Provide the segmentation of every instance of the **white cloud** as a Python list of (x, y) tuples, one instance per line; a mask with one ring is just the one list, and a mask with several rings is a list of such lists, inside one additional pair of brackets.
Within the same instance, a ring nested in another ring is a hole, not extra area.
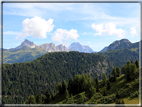
[(13, 35), (17, 34), (15, 35), (19, 34), (19, 32), (7, 31), (5, 32), (2, 33), (4, 34), (8, 34)]
[(52, 40), (62, 43), (64, 41), (71, 40), (72, 39), (77, 40), (77, 39), (79, 36), (77, 32), (77, 30), (72, 29), (69, 31), (68, 31), (65, 29), (57, 29), (52, 36)]
[(120, 29), (122, 28), (117, 29), (115, 24), (111, 23), (108, 23), (104, 25), (102, 24), (95, 25), (97, 24), (93, 23), (92, 26), (92, 28), (98, 33), (95, 33), (95, 36), (98, 35), (102, 36), (107, 34), (110, 35), (114, 35), (119, 38), (124, 38), (125, 30)]
[(85, 35), (87, 33), (85, 32), (82, 34)]
[(130, 33), (132, 37), (135, 35), (136, 35), (137, 31), (134, 27), (131, 27), (130, 29)]
[(34, 18), (28, 19), (30, 18), (25, 19), (22, 23), (23, 27), (22, 32), (20, 32), (16, 38), (18, 39), (21, 38), (25, 38), (27, 36), (37, 37), (42, 38), (46, 38), (46, 34), (47, 32), (51, 32), (52, 31), (54, 27), (53, 23), (53, 19), (50, 19), (46, 21), (47, 20), (40, 18), (42, 17), (35, 16)]

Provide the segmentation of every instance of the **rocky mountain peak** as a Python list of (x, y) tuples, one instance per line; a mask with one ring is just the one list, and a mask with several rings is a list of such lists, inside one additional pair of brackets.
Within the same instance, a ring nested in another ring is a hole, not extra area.
[(25, 41), (20, 44), (23, 45), (30, 45), (31, 46), (35, 44), (27, 39), (25, 39)]

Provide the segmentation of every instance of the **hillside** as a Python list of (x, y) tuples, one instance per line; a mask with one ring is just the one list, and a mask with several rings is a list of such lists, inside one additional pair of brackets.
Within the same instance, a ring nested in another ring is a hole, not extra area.
[(47, 53), (44, 49), (38, 48), (31, 48), (27, 47), (23, 47), (19, 49), (11, 49), (3, 51), (3, 63), (17, 63), (29, 61), (32, 61), (38, 57), (43, 55), (43, 54)]
[(108, 58), (112, 63), (113, 61), (114, 66), (116, 67), (117, 66), (122, 67), (122, 65), (123, 65), (128, 61), (132, 61), (130, 60), (136, 61), (134, 60), (139, 59), (139, 52), (137, 51), (135, 51), (130, 48), (131, 49), (125, 49), (111, 50), (105, 52), (101, 52), (97, 54), (103, 55)]
[[(49, 93), (48, 92), (48, 88), (44, 95), (39, 93), (37, 96), (29, 96), (26, 101), (25, 103), (35, 103), (41, 104), (41, 103), (45, 104), (49, 103), (47, 104), (139, 104), (139, 67), (138, 60), (136, 60), (135, 63), (133, 63), (129, 61), (124, 65), (122, 69), (117, 69), (120, 67), (117, 67), (113, 69), (111, 74), (113, 74), (108, 78), (107, 78), (105, 73), (104, 72), (103, 79), (104, 80), (98, 81), (97, 77), (96, 79), (92, 79), (93, 77), (89, 75), (89, 76), (83, 74), (81, 75), (75, 75), (73, 79), (69, 79), (68, 84), (67, 86), (64, 80), (62, 83), (57, 83), (57, 88), (58, 92), (56, 93), (52, 93), (51, 97)], [(121, 76), (120, 74), (120, 70), (122, 74)], [(75, 90), (74, 88), (75, 86)]]
[(40, 57), (39, 57), (31, 62), (20, 63), (8, 64), (3, 64), (3, 70), (2, 75), (3, 79), (2, 81), (3, 85), (2, 90), (2, 95), (4, 96), (3, 103), (23, 103), (25, 100), (30, 94), (37, 95), (39, 91), (42, 95), (46, 90), (48, 88), (51, 94), (52, 90), (56, 92), (56, 84), (59, 82), (64, 81), (62, 80), (68, 81), (69, 77), (73, 78), (75, 74), (86, 74), (84, 73), (90, 74), (93, 78), (98, 77), (99, 80), (102, 79), (102, 73), (104, 73), (105, 72), (108, 76), (111, 71), (113, 67), (113, 65), (111, 61), (110, 61), (105, 57), (98, 54), (93, 53), (91, 54), (87, 53), (71, 52), (56, 52), (52, 53), (48, 53)]

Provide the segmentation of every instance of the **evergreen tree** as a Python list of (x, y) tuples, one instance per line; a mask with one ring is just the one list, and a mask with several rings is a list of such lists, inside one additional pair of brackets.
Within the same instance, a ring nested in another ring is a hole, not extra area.
[(103, 79), (103, 84), (106, 85), (107, 81), (107, 77), (105, 73), (104, 72)]
[(62, 85), (62, 91), (61, 89), (62, 93), (63, 94), (64, 94), (66, 90), (66, 84), (65, 80), (63, 80)]
[(96, 91), (99, 92), (99, 84), (97, 76), (95, 80), (96, 84)]
[(36, 100), (37, 104), (41, 104), (42, 103), (42, 99), (40, 94), (39, 92), (36, 98)]
[(68, 90), (66, 89), (65, 94), (65, 98), (67, 101), (70, 96)]
[(107, 96), (106, 88), (105, 90), (104, 88), (103, 95), (103, 96)]
[(55, 100), (54, 96), (54, 92), (52, 90), (51, 100)]
[(62, 91), (62, 87), (60, 83), (58, 83), (56, 87), (56, 90), (59, 91), (59, 94), (63, 93), (60, 91)]
[(35, 104), (35, 99), (34, 95), (30, 95), (28, 98), (28, 101), (25, 102), (28, 104)]
[(116, 81), (116, 69), (114, 67), (112, 72), (113, 78), (113, 80)]
[(121, 71), (119, 66), (117, 66), (116, 69), (116, 73), (117, 75), (115, 76), (119, 77), (120, 75), (120, 73)]
[(72, 91), (72, 80), (73, 79), (69, 78), (68, 87), (69, 94), (71, 95)]
[(50, 99), (50, 96), (48, 88), (45, 94), (46, 97), (45, 102), (46, 104), (49, 103)]
[(109, 90), (111, 88), (109, 79), (107, 82), (107, 90)]
[(137, 67), (138, 69), (139, 67), (139, 62), (136, 58), (135, 64)]

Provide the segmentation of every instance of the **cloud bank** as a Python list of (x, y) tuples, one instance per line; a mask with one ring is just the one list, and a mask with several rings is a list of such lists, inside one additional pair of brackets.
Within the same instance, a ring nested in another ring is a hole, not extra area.
[(16, 39), (28, 37), (26, 36), (29, 36), (41, 38), (47, 38), (46, 35), (47, 32), (51, 32), (52, 31), (54, 27), (53, 23), (53, 19), (50, 19), (46, 21), (47, 20), (40, 18), (42, 17), (35, 16), (34, 18), (28, 19), (30, 18), (25, 19), (22, 23), (23, 27), (22, 31), (20, 32), (16, 38)]
[(97, 24), (93, 23), (92, 26), (92, 28), (98, 33), (95, 33), (95, 37), (97, 35), (102, 36), (107, 34), (108, 35), (114, 35), (119, 38), (124, 38), (125, 30), (120, 29), (122, 28), (117, 29), (115, 24), (111, 23), (108, 23), (104, 25), (102, 24)]

